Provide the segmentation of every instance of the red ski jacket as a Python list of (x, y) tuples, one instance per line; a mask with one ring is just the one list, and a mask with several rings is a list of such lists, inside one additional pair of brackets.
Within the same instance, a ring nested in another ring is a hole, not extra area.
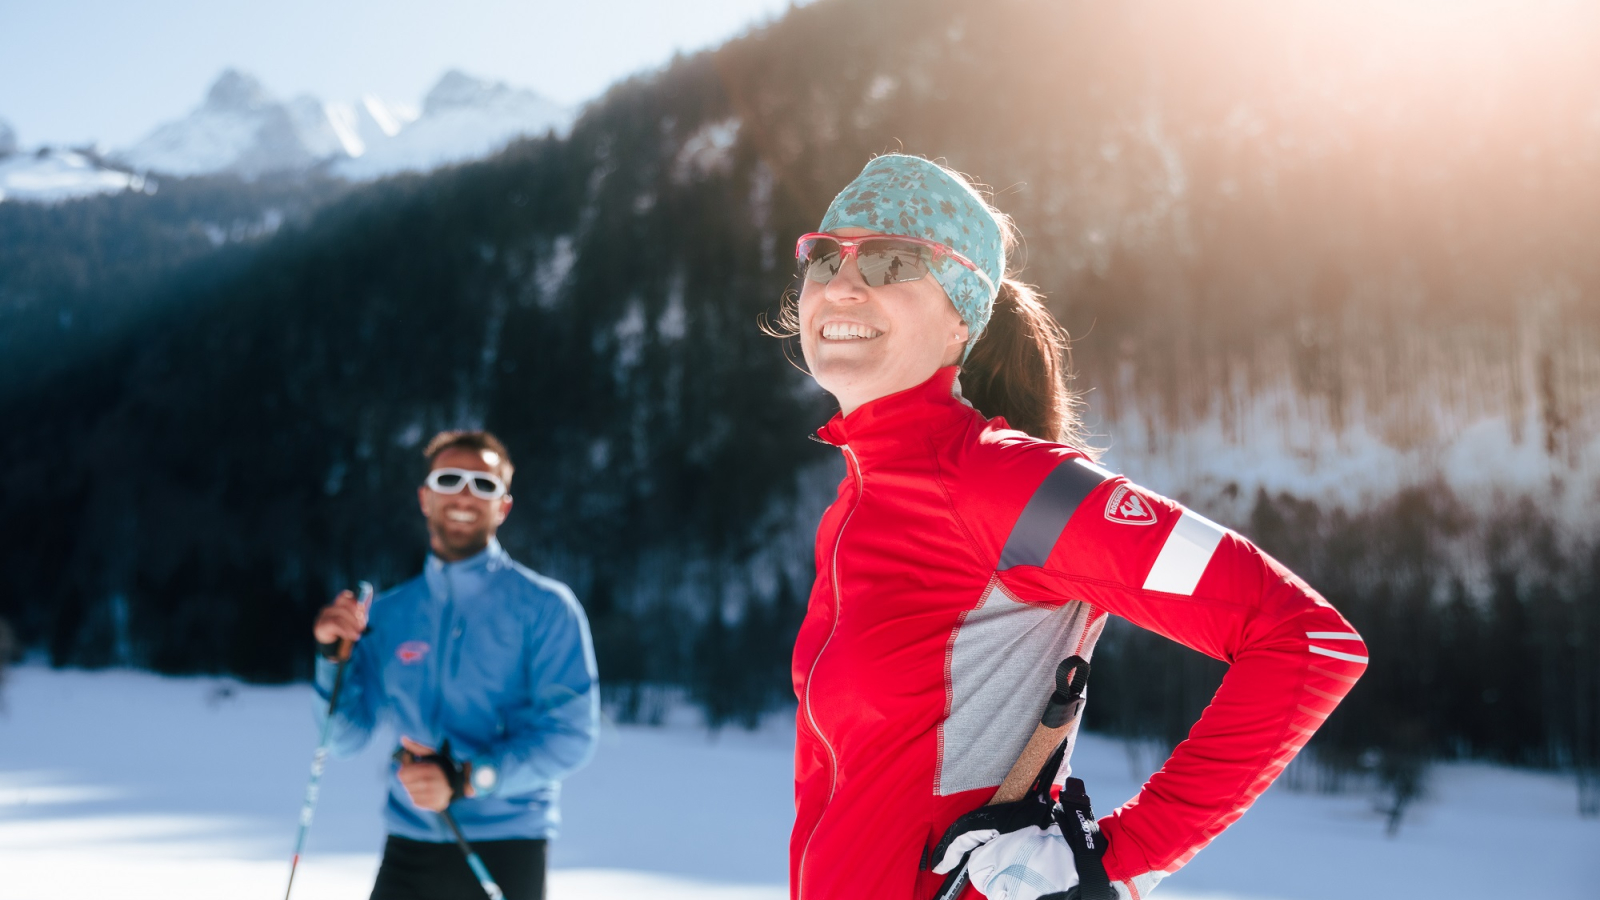
[(924, 867), (932, 846), (957, 817), (987, 802), (1034, 731), (1060, 659), (1075, 653), (1088, 659), (1109, 613), (1232, 664), (1210, 706), (1164, 766), (1133, 799), (1100, 822), (1109, 843), (1105, 867), (1123, 895), (1139, 898), (1241, 815), (1302, 747), (1366, 667), (1366, 648), (1349, 624), (1310, 587), (1242, 537), (1096, 466), (1073, 447), (1042, 441), (985, 418), (962, 400), (953, 366), (916, 388), (874, 401), (829, 422), (818, 435), (843, 451), (849, 471), (819, 526), (816, 547), (817, 576), (795, 649), (792, 672), (799, 702), (796, 759), (796, 821), (791, 841), (791, 896), (797, 900), (924, 900), (943, 881)]

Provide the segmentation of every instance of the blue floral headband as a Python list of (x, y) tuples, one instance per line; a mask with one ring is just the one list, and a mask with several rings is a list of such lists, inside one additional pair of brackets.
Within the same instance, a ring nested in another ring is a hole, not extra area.
[(831, 203), (819, 229), (825, 232), (847, 227), (861, 227), (880, 233), (918, 237), (942, 243), (966, 257), (988, 276), (988, 284), (972, 270), (955, 264), (934, 267), (933, 274), (971, 332), (967, 352), (989, 323), (997, 290), (1006, 267), (1001, 227), (983, 199), (966, 183), (938, 165), (920, 157), (890, 153), (873, 159)]

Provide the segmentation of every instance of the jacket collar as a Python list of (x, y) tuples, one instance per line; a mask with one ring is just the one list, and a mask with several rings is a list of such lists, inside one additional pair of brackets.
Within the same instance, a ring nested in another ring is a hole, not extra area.
[(448, 589), (451, 583), (460, 586), (475, 586), (489, 573), (505, 566), (510, 559), (496, 538), (491, 537), (486, 548), (473, 556), (454, 562), (448, 562), (430, 552), (425, 565), (425, 576), (430, 587), (436, 595), (446, 595), (453, 593)]
[(930, 379), (915, 387), (870, 401), (847, 415), (839, 412), (817, 432), (817, 438), (841, 448), (848, 444), (859, 460), (892, 458), (917, 451), (930, 436), (974, 415), (975, 411), (960, 395), (957, 366), (940, 368)]

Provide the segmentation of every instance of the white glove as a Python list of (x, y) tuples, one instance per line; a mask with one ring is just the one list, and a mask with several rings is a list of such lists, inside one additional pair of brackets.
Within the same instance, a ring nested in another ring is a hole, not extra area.
[[(1034, 900), (1042, 896), (1069, 890), (1079, 883), (1072, 850), (1063, 838), (1059, 826), (1052, 824), (1047, 830), (1032, 826), (986, 838), (972, 853), (968, 863), (968, 872), (972, 885), (990, 900)], [(982, 837), (982, 832), (972, 832), (971, 837)]]
[(971, 830), (962, 834), (952, 842), (941, 859), (936, 861), (932, 869), (935, 874), (947, 874), (958, 866), (968, 853), (999, 836), (1000, 832), (993, 828)]

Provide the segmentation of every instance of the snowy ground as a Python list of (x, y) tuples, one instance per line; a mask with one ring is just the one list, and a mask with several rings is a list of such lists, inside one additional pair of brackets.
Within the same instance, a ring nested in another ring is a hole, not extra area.
[[(130, 672), (85, 673), (23, 668), (6, 685), (0, 717), (0, 900), (279, 898), (313, 742), (308, 687), (248, 687), (217, 679), (170, 679)], [(1600, 821), (1579, 819), (1570, 779), (1477, 766), (1447, 766), (1435, 771), (1432, 794), (1391, 841), (1366, 796), (1331, 797), (1273, 789), (1244, 819), (1155, 895), (1172, 900), (1348, 900), (1352, 898), (1595, 898), (1600, 890)], [(783, 897), (790, 815), (792, 730), (778, 725), (753, 733), (726, 731), (714, 736), (687, 721), (658, 728), (608, 725), (595, 763), (566, 785), (566, 830), (553, 849), (553, 900), (640, 898), (727, 900)], [(301, 898), (365, 898), (377, 862), (384, 745), (359, 758), (331, 763), (295, 896)], [(1120, 744), (1089, 736), (1080, 748), (1075, 768), (1106, 807), (1133, 794), (1138, 781)]]

